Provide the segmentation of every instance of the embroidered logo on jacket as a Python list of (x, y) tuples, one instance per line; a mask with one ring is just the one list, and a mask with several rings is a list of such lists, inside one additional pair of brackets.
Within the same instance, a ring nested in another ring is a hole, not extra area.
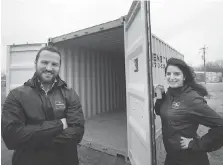
[(180, 102), (173, 102), (172, 104), (172, 108), (177, 109), (179, 108), (180, 104)]
[(64, 109), (65, 108), (65, 104), (63, 102), (59, 101), (55, 101), (55, 105), (56, 109)]

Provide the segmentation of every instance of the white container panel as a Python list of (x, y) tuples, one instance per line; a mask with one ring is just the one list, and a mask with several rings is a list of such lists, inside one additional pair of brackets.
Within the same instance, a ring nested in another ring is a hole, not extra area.
[(101, 86), (100, 81), (101, 83), (100, 78), (100, 69), (101, 71), (100, 66), (100, 57), (99, 53), (96, 53), (96, 68), (95, 72), (96, 78), (95, 76), (96, 84), (96, 91), (97, 91), (95, 96), (97, 99), (96, 114), (100, 114), (98, 113), (102, 112), (101, 105), (101, 96), (102, 98), (101, 91)]
[(34, 50), (30, 51), (32, 50), (28, 51), (24, 51), (18, 52), (20, 51), (14, 52), (12, 50), (11, 55), (11, 65), (16, 65), (20, 64), (21, 65), (26, 64), (30, 64), (34, 65), (35, 58), (37, 53), (36, 50), (32, 51)]
[(14, 45), (10, 45), (10, 50), (13, 52), (30, 52), (34, 51), (38, 52), (42, 47), (46, 45), (45, 43), (36, 43), (32, 44), (28, 44)]
[(30, 44), (16, 45), (12, 45), (8, 46), (7, 55), (7, 59), (6, 72), (7, 76), (6, 83), (6, 94), (8, 94), (10, 90), (11, 90), (16, 87), (23, 85), (28, 79), (32, 78), (33, 75), (35, 71), (35, 66), (34, 62), (38, 51), (47, 44), (39, 43), (41, 44), (36, 43), (38, 44)]
[(61, 66), (59, 76), (60, 74), (61, 79), (63, 79), (64, 81), (65, 77), (65, 73), (66, 75), (65, 69), (66, 61), (65, 57), (66, 59), (66, 53), (64, 48), (59, 48), (59, 50), (61, 54)]
[(72, 65), (73, 60), (72, 51), (71, 49), (67, 49), (66, 51), (65, 62), (67, 67), (66, 70), (67, 81), (68, 87), (72, 87), (73, 81), (73, 75), (72, 70), (73, 72), (73, 66), (75, 65)]
[(10, 78), (11, 82), (13, 82), (10, 87), (11, 89), (22, 85), (29, 79), (32, 78), (33, 75), (35, 71), (34, 69), (22, 69), (20, 70), (16, 69), (12, 69), (11, 71)]
[(89, 55), (90, 53), (88, 50), (86, 53), (87, 55), (85, 60), (86, 62), (86, 73), (85, 80), (83, 80), (87, 83), (85, 84), (86, 86), (86, 92), (85, 90), (86, 102), (87, 112), (88, 116), (91, 114), (92, 100), (91, 101), (92, 95), (93, 92), (89, 92), (89, 94), (88, 91), (90, 91), (92, 88), (93, 90), (92, 85), (93, 82), (91, 68), (91, 64), (90, 59), (91, 61), (91, 56)]
[(75, 66), (72, 68), (74, 68), (73, 72), (74, 82), (73, 80), (74, 84), (72, 84), (73, 88), (74, 88), (79, 96), (80, 92), (80, 87), (81, 85), (79, 80), (80, 68), (79, 66), (80, 56), (78, 56), (78, 50), (74, 50), (73, 53), (73, 61), (72, 65)]
[(166, 54), (165, 49), (165, 45), (164, 47), (163, 42), (160, 42), (161, 46), (160, 44), (160, 53), (161, 53), (159, 58), (160, 64), (160, 65), (158, 68), (157, 78), (158, 76), (158, 82), (165, 82), (165, 69), (167, 58), (165, 55)]
[(157, 49), (157, 45), (155, 40), (157, 39), (153, 37), (152, 38), (152, 56), (153, 64), (152, 62), (153, 66), (152, 65), (153, 69), (152, 68), (153, 75), (153, 83), (156, 84), (157, 76), (157, 72), (156, 74), (157, 70), (155, 69), (154, 68), (156, 64), (156, 59)]
[[(88, 100), (91, 100), (91, 107), (95, 110), (92, 112), (92, 116), (97, 115), (95, 114), (99, 113), (97, 109), (97, 100), (98, 100), (97, 96), (97, 92), (96, 71), (97, 68), (95, 67), (97, 66), (96, 63), (96, 54), (94, 53), (93, 52), (91, 56), (90, 54), (90, 59), (88, 60), (92, 61), (91, 65), (90, 66), (90, 71), (92, 71), (91, 75), (92, 79), (92, 81), (90, 89), (92, 89), (92, 91), (88, 98)], [(90, 109), (91, 111), (91, 108)]]
[(172, 48), (161, 40), (155, 36), (153, 34), (152, 39), (152, 45), (153, 63), (153, 81), (154, 85), (159, 84), (165, 85), (164, 86), (166, 90), (168, 86), (167, 85), (165, 77), (165, 69), (167, 62), (168, 59), (172, 57), (176, 58), (183, 59), (183, 55), (182, 55), (174, 49)]

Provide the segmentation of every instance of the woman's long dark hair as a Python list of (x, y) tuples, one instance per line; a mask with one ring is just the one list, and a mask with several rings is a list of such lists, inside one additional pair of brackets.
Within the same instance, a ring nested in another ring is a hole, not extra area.
[(189, 86), (199, 93), (202, 96), (207, 96), (208, 94), (208, 92), (206, 88), (200, 84), (198, 84), (195, 80), (195, 76), (193, 75), (195, 75), (192, 69), (182, 60), (175, 58), (171, 58), (167, 61), (167, 65), (165, 69), (165, 73), (166, 75), (167, 68), (169, 65), (176, 66), (182, 71), (185, 78), (184, 85), (188, 85)]

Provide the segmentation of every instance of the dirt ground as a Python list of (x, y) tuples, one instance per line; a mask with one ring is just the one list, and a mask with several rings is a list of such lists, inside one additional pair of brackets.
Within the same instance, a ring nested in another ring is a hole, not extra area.
[[(116, 157), (108, 155), (104, 153), (93, 150), (92, 149), (81, 146), (78, 147), (79, 155), (80, 165), (127, 165), (124, 160), (123, 158)], [(208, 90), (210, 93), (211, 97), (207, 99), (209, 105), (217, 112), (223, 116), (223, 83), (217, 83), (215, 84), (207, 84), (206, 86)], [(210, 153), (209, 154), (210, 165), (223, 165), (223, 147), (220, 150)], [(11, 165), (11, 160), (12, 152), (7, 149), (2, 140), (1, 147), (1, 164), (4, 165)], [(161, 143), (161, 147), (162, 151), (159, 151), (158, 161), (158, 165), (163, 165), (165, 158), (165, 151), (162, 144)], [(208, 130), (209, 129), (201, 125), (198, 131), (200, 135), (201, 135), (205, 134)], [(4, 92), (3, 90), (1, 97), (2, 95), (2, 102), (4, 99)], [(161, 138), (158, 140), (162, 140)]]

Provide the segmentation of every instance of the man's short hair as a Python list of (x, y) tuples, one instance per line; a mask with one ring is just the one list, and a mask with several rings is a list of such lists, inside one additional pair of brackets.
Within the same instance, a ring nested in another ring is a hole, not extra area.
[(61, 54), (57, 48), (53, 46), (49, 45), (47, 46), (46, 46), (40, 49), (37, 54), (35, 59), (35, 63), (37, 63), (38, 60), (41, 52), (45, 50), (48, 51), (56, 53), (60, 56), (60, 65), (61, 63)]

